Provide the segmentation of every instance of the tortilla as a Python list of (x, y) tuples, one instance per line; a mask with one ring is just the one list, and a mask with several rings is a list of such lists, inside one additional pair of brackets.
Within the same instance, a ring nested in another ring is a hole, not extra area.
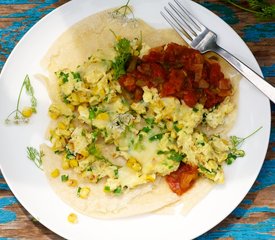
[[(42, 145), (40, 149), (44, 152), (43, 163), (44, 171), (51, 185), (59, 197), (78, 211), (89, 216), (103, 218), (116, 218), (136, 215), (154, 211), (170, 205), (180, 200), (184, 207), (184, 212), (191, 208), (211, 190), (213, 184), (207, 179), (199, 179), (190, 191), (181, 197), (171, 191), (164, 178), (158, 178), (154, 183), (147, 183), (126, 192), (119, 196), (107, 194), (103, 191), (104, 179), (96, 184), (86, 182), (78, 176), (71, 170), (62, 170), (60, 157), (56, 154), (46, 145)], [(49, 78), (47, 84), (50, 96), (53, 102), (59, 102), (57, 82), (53, 73), (61, 69), (75, 69), (93, 54), (98, 53), (98, 49), (112, 49), (114, 39), (114, 35), (110, 29), (118, 36), (122, 36), (129, 39), (139, 37), (142, 31), (142, 41), (151, 47), (159, 46), (171, 42), (178, 43), (182, 45), (187, 45), (173, 29), (155, 29), (140, 20), (125, 22), (112, 18), (108, 13), (112, 10), (108, 10), (89, 17), (74, 25), (60, 36), (49, 50), (42, 62), (42, 66), (49, 72)], [(77, 196), (77, 189), (74, 187), (69, 187), (58, 178), (52, 178), (51, 173), (55, 168), (60, 169), (60, 175), (66, 174), (73, 178), (78, 179), (79, 185), (90, 187), (91, 193), (87, 199), (82, 199)], [(233, 80), (235, 91), (237, 88), (238, 76), (235, 71), (224, 62), (220, 60), (223, 72)], [(213, 131), (218, 133), (227, 132), (233, 124), (236, 116), (236, 110), (227, 116), (225, 124), (220, 128)], [(236, 105), (237, 92), (232, 100)], [(112, 51), (106, 53), (112, 55)], [(204, 129), (204, 131), (210, 131), (210, 129)]]

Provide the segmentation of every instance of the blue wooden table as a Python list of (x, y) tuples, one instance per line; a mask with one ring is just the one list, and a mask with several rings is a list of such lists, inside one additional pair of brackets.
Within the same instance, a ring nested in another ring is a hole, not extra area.
[[(275, 144), (275, 105), (272, 103), (272, 126), (269, 147), (263, 167), (255, 183), (250, 191), (241, 203), (226, 219), (211, 230), (197, 239), (201, 240), (206, 239), (275, 239)], [(221, 1), (215, 0), (208, 1), (197, 1), (207, 8), (213, 11), (233, 27), (244, 40), (254, 54), (260, 65), (266, 80), (275, 86), (275, 20), (261, 21), (257, 19), (251, 14), (238, 9)], [(20, 39), (30, 28), (34, 24), (45, 15), (57, 7), (68, 1), (64, 0), (0, 0), (0, 70), (1, 70), (7, 58), (14, 47)], [(61, 239), (61, 238), (43, 226), (32, 217), (20, 204), (11, 192), (0, 171), (0, 240), (7, 239)]]

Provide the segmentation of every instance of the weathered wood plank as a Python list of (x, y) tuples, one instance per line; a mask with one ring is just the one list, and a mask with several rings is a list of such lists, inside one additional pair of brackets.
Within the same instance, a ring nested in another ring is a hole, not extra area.
[[(274, 177), (275, 171), (275, 105), (272, 103), (272, 128), (269, 146), (265, 162), (257, 180), (248, 194), (238, 207), (223, 221), (210, 231), (197, 239), (272, 239), (275, 235), (275, 181)], [(274, 49), (275, 27), (274, 22), (260, 22), (251, 14), (242, 11), (236, 8), (217, 0), (211, 0), (207, 1), (199, 0), (198, 2), (217, 14), (225, 20), (245, 41), (257, 59), (267, 81), (275, 85), (275, 47)], [(68, 1), (66, 0), (0, 0), (0, 69), (2, 69), (4, 63), (13, 48), (28, 29), (46, 14), (55, 8)], [(33, 220), (33, 218), (18, 202), (11, 192), (3, 177), (0, 172), (0, 239), (4, 238), (25, 239), (63, 239), (46, 228), (38, 222)]]

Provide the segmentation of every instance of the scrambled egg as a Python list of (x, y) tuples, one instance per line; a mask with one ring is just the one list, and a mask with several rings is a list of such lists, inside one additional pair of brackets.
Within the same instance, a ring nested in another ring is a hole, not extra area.
[(222, 164), (227, 158), (230, 148), (230, 142), (217, 136), (209, 136), (199, 130), (199, 126), (203, 124), (215, 128), (222, 124), (226, 115), (232, 111), (234, 107), (228, 99), (213, 110), (204, 109), (202, 105), (198, 104), (192, 109), (179, 100), (173, 97), (161, 98), (157, 90), (153, 88), (143, 87), (143, 98), (140, 102), (130, 103), (123, 97), (121, 88), (117, 80), (113, 79), (113, 72), (111, 66), (111, 60), (106, 60), (92, 55), (83, 65), (78, 67), (76, 71), (65, 69), (56, 73), (59, 85), (60, 102), (52, 104), (49, 109), (49, 115), (57, 122), (56, 127), (50, 130), (52, 149), (58, 154), (62, 155), (64, 169), (72, 168), (79, 176), (95, 183), (105, 177), (106, 181), (104, 191), (108, 192), (119, 193), (128, 188), (133, 188), (141, 184), (154, 181), (159, 176), (165, 176), (176, 170), (181, 162), (197, 166), (201, 175), (216, 182), (223, 182), (224, 178)]

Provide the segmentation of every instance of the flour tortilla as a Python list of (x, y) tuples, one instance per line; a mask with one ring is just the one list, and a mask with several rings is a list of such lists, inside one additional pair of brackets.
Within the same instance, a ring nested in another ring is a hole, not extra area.
[[(104, 185), (104, 180), (103, 180), (96, 184), (90, 183), (80, 178), (76, 173), (71, 170), (62, 170), (60, 157), (54, 153), (49, 147), (44, 144), (40, 146), (44, 154), (43, 161), (43, 167), (46, 175), (50, 183), (57, 195), (67, 203), (78, 211), (86, 215), (101, 218), (116, 218), (130, 216), (144, 213), (154, 211), (174, 202), (178, 201), (181, 198), (171, 191), (163, 178), (159, 178), (155, 182), (142, 185), (132, 190), (126, 192), (119, 196), (107, 194), (103, 191)], [(78, 179), (78, 185), (82, 187), (89, 187), (91, 191), (87, 199), (82, 199), (77, 196), (77, 187), (69, 187), (66, 183), (61, 181), (60, 177), (56, 178), (51, 177), (51, 172), (56, 169), (60, 169), (60, 175), (69, 175), (69, 179)]]
[[(129, 216), (151, 212), (162, 208), (168, 206), (165, 210), (158, 212), (167, 214), (174, 207), (173, 203), (180, 202), (183, 206), (182, 211), (185, 213), (189, 210), (212, 189), (212, 183), (205, 179), (199, 179), (189, 191), (181, 197), (172, 192), (163, 178), (159, 178), (155, 182), (142, 185), (119, 196), (113, 196), (103, 192), (104, 180), (96, 184), (86, 182), (70, 170), (62, 170), (60, 157), (52, 152), (50, 148), (42, 144), (41, 149), (45, 155), (43, 159), (43, 166), (47, 177), (51, 185), (59, 197), (78, 211), (89, 216), (103, 218), (113, 218)], [(114, 42), (114, 36), (110, 29), (117, 35), (131, 39), (139, 37), (142, 31), (142, 41), (151, 47), (159, 46), (171, 42), (187, 45), (173, 29), (155, 29), (140, 20), (126, 23), (114, 19), (107, 13), (112, 10), (108, 10), (91, 16), (79, 22), (61, 35), (49, 50), (42, 62), (42, 66), (49, 72), (49, 78), (47, 84), (50, 96), (53, 102), (59, 102), (57, 87), (57, 82), (53, 72), (67, 68), (73, 70), (79, 65), (86, 61), (93, 54), (98, 54), (98, 49), (104, 49), (106, 55), (113, 54), (112, 51), (106, 53), (106, 49), (112, 49)], [(58, 178), (52, 178), (50, 173), (56, 168), (60, 169), (60, 175), (67, 174), (72, 178), (76, 178), (81, 186), (88, 186), (91, 190), (90, 196), (86, 200), (77, 197), (77, 189), (68, 186)], [(234, 88), (237, 89), (238, 77), (235, 71), (224, 62), (219, 60), (222, 66), (222, 69), (226, 76), (234, 80)], [(234, 122), (236, 115), (236, 111), (228, 115), (225, 125), (219, 131), (228, 131)], [(237, 94), (230, 100), (236, 102)]]

